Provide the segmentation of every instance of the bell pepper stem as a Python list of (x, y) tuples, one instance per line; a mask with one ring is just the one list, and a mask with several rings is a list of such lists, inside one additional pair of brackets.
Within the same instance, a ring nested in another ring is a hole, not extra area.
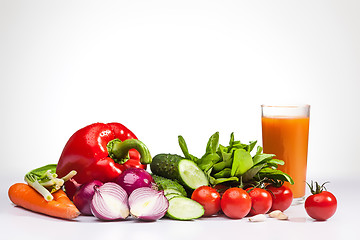
[(114, 139), (107, 144), (107, 148), (110, 158), (111, 158), (116, 162), (121, 164), (125, 163), (128, 159), (128, 154), (129, 150), (133, 149), (137, 150), (140, 154), (141, 155), (140, 162), (142, 164), (149, 164), (153, 161), (152, 160), (150, 153), (146, 145), (139, 140), (135, 139), (128, 139), (122, 142), (122, 141), (118, 139)]

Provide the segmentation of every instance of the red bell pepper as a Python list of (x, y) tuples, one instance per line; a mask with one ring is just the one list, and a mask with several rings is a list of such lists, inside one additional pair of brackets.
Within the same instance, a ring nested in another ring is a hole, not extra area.
[(72, 135), (65, 146), (58, 162), (56, 172), (60, 177), (64, 176), (74, 169), (77, 173), (72, 179), (66, 182), (65, 186), (66, 192), (71, 200), (79, 186), (94, 180), (98, 180), (102, 182), (114, 181), (120, 173), (129, 168), (141, 168), (146, 169), (146, 164), (151, 163), (152, 159), (148, 149), (132, 132), (123, 125), (119, 123), (94, 123), (79, 130)]

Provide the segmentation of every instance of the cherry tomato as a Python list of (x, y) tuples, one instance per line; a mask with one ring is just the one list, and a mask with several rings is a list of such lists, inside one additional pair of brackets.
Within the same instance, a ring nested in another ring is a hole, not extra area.
[(331, 193), (327, 191), (323, 191), (324, 187), (324, 184), (320, 186), (316, 181), (316, 190), (313, 189), (313, 183), (310, 187), (311, 191), (313, 195), (311, 195), (306, 199), (305, 204), (305, 209), (309, 216), (315, 219), (315, 220), (324, 221), (328, 219), (334, 215), (336, 211), (337, 207), (337, 200), (335, 196)]
[(202, 186), (198, 188), (192, 193), (191, 199), (194, 200), (199, 203), (203, 206), (205, 211), (204, 216), (210, 216), (215, 214), (219, 212), (221, 208), (220, 202), (221, 200), (219, 192), (217, 192), (214, 188), (207, 186)]
[(270, 193), (264, 189), (260, 188), (249, 188), (245, 190), (249, 193), (252, 202), (251, 209), (249, 213), (251, 215), (263, 214), (267, 213), (270, 209), (272, 205), (272, 198)]
[(278, 210), (283, 211), (284, 211), (290, 207), (293, 200), (293, 194), (291, 190), (287, 187), (283, 185), (279, 187), (273, 186), (271, 185), (265, 188), (269, 191), (271, 195), (272, 199), (272, 205), (270, 211)]
[(216, 190), (216, 191), (220, 193), (220, 196), (222, 196), (225, 191), (231, 187), (229, 187), (225, 185), (219, 184), (212, 187)]
[(221, 208), (224, 213), (227, 217), (236, 219), (240, 219), (244, 217), (250, 212), (251, 206), (251, 199), (248, 193), (244, 190), (240, 188), (229, 188), (229, 189), (225, 191), (222, 197), (221, 202)]

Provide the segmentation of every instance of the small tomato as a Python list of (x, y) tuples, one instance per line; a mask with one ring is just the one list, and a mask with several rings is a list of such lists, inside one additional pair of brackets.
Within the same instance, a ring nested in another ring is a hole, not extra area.
[(284, 211), (290, 207), (292, 203), (293, 199), (293, 194), (290, 188), (287, 187), (283, 185), (278, 187), (271, 185), (266, 187), (267, 191), (269, 191), (271, 195), (272, 199), (272, 205), (270, 211), (278, 210), (283, 211)]
[(219, 212), (221, 208), (220, 203), (220, 194), (214, 188), (207, 186), (202, 186), (198, 188), (192, 193), (191, 199), (199, 203), (203, 206), (205, 211), (204, 216), (210, 216), (215, 214)]
[(249, 188), (245, 190), (249, 193), (252, 202), (251, 209), (249, 213), (251, 215), (263, 214), (267, 213), (270, 209), (272, 205), (272, 198), (270, 193), (264, 189), (260, 188)]
[(244, 217), (250, 212), (251, 206), (251, 199), (248, 193), (244, 190), (240, 188), (237, 188), (233, 187), (235, 188), (230, 188), (224, 192), (224, 193), (221, 200), (221, 208), (224, 213), (227, 217), (236, 219), (240, 219)]
[(336, 211), (337, 207), (337, 200), (335, 196), (331, 193), (327, 191), (323, 191), (327, 189), (324, 186), (325, 183), (320, 186), (317, 182), (315, 182), (316, 188), (314, 191), (312, 182), (311, 186), (308, 184), (310, 188), (312, 195), (311, 195), (306, 199), (305, 204), (305, 209), (308, 215), (315, 220), (324, 221), (328, 219), (334, 215)]

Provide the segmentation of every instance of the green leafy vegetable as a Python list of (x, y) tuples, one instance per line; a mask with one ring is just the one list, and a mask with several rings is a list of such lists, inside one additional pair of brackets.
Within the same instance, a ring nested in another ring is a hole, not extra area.
[(287, 174), (277, 169), (269, 168), (264, 168), (259, 171), (259, 177), (258, 175), (259, 180), (266, 177), (266, 178), (271, 179), (276, 181), (276, 180), (289, 182), (290, 184), (294, 184), (294, 182), (292, 178)]
[(201, 159), (199, 159), (197, 163), (201, 170), (202, 169), (203, 171), (207, 171), (214, 166), (217, 162), (221, 160), (221, 158), (215, 153), (205, 154)]
[(215, 132), (209, 139), (207, 145), (205, 154), (199, 159), (198, 159), (197, 163), (200, 168), (201, 169), (206, 172), (207, 171), (213, 167), (214, 165), (215, 164), (221, 160), (221, 158), (217, 153), (218, 148), (219, 144), (219, 132)]
[(227, 178), (231, 177), (231, 169), (229, 168), (225, 168), (219, 172), (214, 174), (213, 176), (216, 178)]
[(242, 175), (242, 179), (244, 182), (248, 182), (252, 180), (256, 175), (264, 166), (266, 164), (262, 164), (254, 166), (252, 168), (247, 171)]
[(269, 154), (259, 153), (261, 154), (256, 154), (253, 159), (254, 166), (255, 165), (261, 163), (265, 162), (264, 161), (272, 159), (272, 157), (276, 157), (275, 156), (274, 154)]
[(208, 141), (206, 149), (206, 152), (207, 154), (216, 153), (218, 147), (219, 141), (219, 132), (216, 132), (216, 133), (212, 135)]
[(261, 146), (257, 146), (255, 155), (251, 156), (251, 154), (257, 143), (257, 141), (250, 141), (248, 145), (238, 140), (235, 140), (234, 133), (231, 133), (228, 147), (219, 144), (219, 132), (215, 132), (209, 139), (206, 148), (205, 154), (200, 158), (195, 157), (189, 153), (185, 141), (182, 136), (179, 136), (179, 144), (186, 158), (190, 159), (196, 162), (200, 169), (204, 171), (209, 180), (210, 184), (214, 185), (222, 183), (227, 183), (235, 185), (251, 184), (257, 182), (263, 182), (278, 181), (282, 182), (286, 181), (293, 184), (292, 178), (288, 175), (277, 169), (278, 165), (283, 165), (284, 161), (278, 159), (274, 159), (275, 155), (263, 153), (263, 149)]
[(178, 141), (181, 149), (186, 159), (193, 160), (191, 161), (197, 162), (198, 160), (198, 158), (194, 156), (189, 153), (187, 145), (183, 137), (182, 136), (178, 136)]
[(245, 151), (245, 149), (238, 149), (234, 151), (234, 153), (233, 162), (231, 172), (231, 176), (236, 176), (238, 177), (242, 175), (247, 171), (253, 166), (253, 161), (251, 156), (249, 152)]

